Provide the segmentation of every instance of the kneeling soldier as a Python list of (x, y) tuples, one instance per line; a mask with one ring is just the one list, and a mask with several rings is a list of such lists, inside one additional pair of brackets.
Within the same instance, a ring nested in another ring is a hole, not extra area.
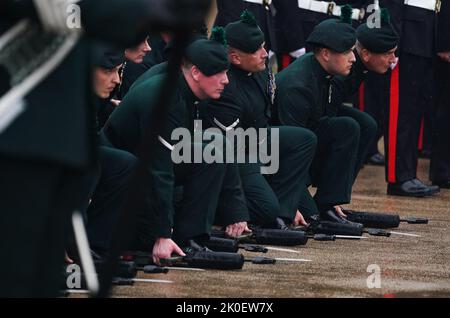
[[(271, 136), (274, 132), (270, 125), (271, 119), (271, 112), (275, 88), (273, 77), (266, 67), (268, 54), (264, 48), (265, 42), (263, 33), (257, 24), (252, 14), (248, 11), (244, 11), (239, 21), (233, 22), (226, 26), (226, 38), (229, 46), (228, 51), (231, 64), (229, 75), (230, 83), (225, 89), (220, 99), (209, 101), (208, 105), (205, 110), (205, 116), (209, 125), (219, 127), (225, 132), (231, 128), (254, 129), (267, 129), (267, 138), (263, 142), (267, 143), (273, 154), (274, 145)], [(304, 222), (302, 216), (297, 210), (300, 193), (307, 181), (310, 164), (314, 155), (316, 143), (316, 136), (306, 129), (295, 127), (277, 127), (279, 134), (279, 140), (274, 141), (279, 143), (279, 166), (277, 172), (263, 176), (260, 170), (262, 164), (246, 162), (240, 165), (240, 173), (245, 196), (250, 215), (251, 223), (265, 227), (286, 228), (286, 224)], [(245, 152), (248, 157), (250, 145), (246, 144)]]
[(356, 41), (355, 30), (348, 24), (335, 19), (331, 19), (318, 24), (307, 40), (314, 47), (313, 53), (309, 53), (300, 58), (277, 75), (277, 106), (281, 123), (285, 125), (304, 127), (314, 132), (318, 140), (317, 150), (311, 168), (311, 180), (317, 191), (313, 199), (305, 186), (299, 208), (309, 216), (320, 214), (321, 219), (344, 223), (348, 223), (344, 216), (338, 213), (333, 207), (350, 202), (360, 135), (360, 128), (357, 122), (349, 117), (336, 117), (332, 109), (328, 106), (331, 101), (332, 95), (331, 81), (334, 75), (348, 75), (356, 59), (353, 51)]
[[(145, 194), (151, 207), (151, 213), (144, 216), (140, 221), (138, 237), (144, 245), (153, 244), (153, 255), (156, 262), (161, 258), (169, 258), (172, 252), (183, 255), (176, 242), (188, 252), (192, 248), (200, 246), (207, 240), (216, 215), (219, 200), (227, 204), (220, 204), (220, 213), (228, 216), (227, 233), (237, 237), (247, 228), (248, 213), (240, 186), (237, 168), (226, 164), (216, 163), (174, 164), (171, 157), (172, 150), (171, 135), (174, 129), (184, 127), (193, 132), (199, 101), (207, 98), (218, 99), (228, 81), (226, 73), (229, 67), (229, 62), (224, 45), (214, 40), (201, 39), (190, 44), (187, 48), (179, 77), (174, 85), (167, 118), (162, 124), (162, 128), (153, 156), (148, 174)], [(148, 121), (158, 103), (157, 99), (165, 74), (151, 78), (130, 91), (120, 105), (112, 114), (103, 131), (107, 138), (115, 147), (129, 151), (138, 156)], [(174, 185), (183, 185), (183, 199), (178, 210), (173, 203)], [(193, 144), (194, 148), (203, 145)]]

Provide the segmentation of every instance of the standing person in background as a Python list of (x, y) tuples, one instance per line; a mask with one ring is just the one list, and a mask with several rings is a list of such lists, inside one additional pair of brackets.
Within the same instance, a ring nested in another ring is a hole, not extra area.
[(392, 0), (379, 3), (388, 8), (393, 18), (393, 23), (400, 36), (401, 41), (398, 52), (399, 60), (392, 72), (389, 108), (385, 113), (387, 117), (385, 139), (387, 195), (392, 195), (416, 197), (424, 197), (433, 195), (439, 192), (439, 187), (435, 185), (427, 185), (417, 178), (418, 148), (418, 143), (422, 119), (426, 110), (433, 103), (434, 83), (435, 27), (437, 13), (440, 7), (440, 0), (425, 0), (421, 1), (409, 0)]
[(450, 120), (450, 1), (443, 1), (440, 12), (438, 16), (437, 41), (436, 82), (436, 88), (437, 92), (436, 99), (434, 117), (434, 133), (432, 147), (432, 151), (430, 173), (430, 178), (433, 183), (443, 188), (450, 189)]

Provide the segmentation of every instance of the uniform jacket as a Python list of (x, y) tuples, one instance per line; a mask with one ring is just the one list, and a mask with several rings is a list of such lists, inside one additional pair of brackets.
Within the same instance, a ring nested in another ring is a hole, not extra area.
[(276, 79), (277, 90), (276, 93), (276, 104), (281, 124), (291, 126), (298, 126), (314, 130), (317, 126), (320, 119), (325, 116), (332, 115), (327, 106), (331, 97), (330, 93), (331, 77), (322, 67), (312, 53), (308, 53), (298, 59), (281, 72), (277, 74)]
[(399, 50), (406, 53), (428, 58), (433, 58), (435, 50), (436, 14), (434, 11), (416, 7), (405, 5), (403, 0), (385, 0), (380, 2), (380, 6), (388, 9), (391, 16), (391, 20), (396, 30), (400, 36), (400, 43)]
[(268, 127), (271, 116), (271, 98), (269, 92), (269, 73), (266, 71), (255, 73), (248, 73), (232, 65), (228, 73), (229, 82), (222, 94), (220, 99), (209, 101), (205, 111), (208, 122), (213, 126), (218, 127), (217, 121), (220, 125), (228, 127), (232, 126), (235, 128), (241, 127), (245, 129), (250, 127), (255, 128), (264, 128)]
[[(158, 103), (159, 92), (165, 76), (161, 75), (151, 78), (128, 93), (120, 105), (111, 115), (104, 128), (105, 134), (114, 147), (131, 152), (138, 157), (140, 156), (140, 148), (152, 114)], [(154, 218), (149, 229), (154, 237), (170, 237), (173, 224), (174, 209), (173, 205), (174, 171), (170, 148), (158, 141), (153, 150), (153, 156), (147, 171), (148, 175), (149, 196)], [(198, 100), (188, 86), (183, 76), (180, 76), (174, 88), (167, 111), (168, 117), (164, 122), (159, 136), (170, 144), (175, 144), (171, 140), (171, 133), (175, 128), (184, 127), (192, 130), (195, 111)]]
[(442, 2), (441, 10), (438, 16), (437, 41), (437, 52), (450, 52), (450, 1), (447, 0)]

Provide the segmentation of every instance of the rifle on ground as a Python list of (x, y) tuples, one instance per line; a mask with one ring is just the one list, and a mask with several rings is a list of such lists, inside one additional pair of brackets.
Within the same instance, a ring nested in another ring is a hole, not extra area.
[(318, 222), (312, 222), (308, 228), (300, 227), (296, 228), (302, 231), (307, 231), (307, 232), (315, 235), (320, 234), (335, 236), (335, 238), (363, 238), (363, 233), (366, 233), (372, 236), (379, 236), (390, 237), (392, 234), (408, 236), (413, 236), (417, 237), (417, 235), (413, 234), (397, 232), (387, 231), (383, 229), (375, 228), (364, 228), (358, 227), (348, 224), (344, 224), (326, 221), (322, 221)]
[[(204, 251), (196, 251), (184, 256), (177, 256), (166, 259), (160, 259), (162, 266), (174, 266), (191, 267), (203, 269), (212, 269), (227, 270), (242, 269), (244, 262), (243, 254), (235, 253)], [(138, 268), (143, 268), (148, 265), (154, 265), (152, 255), (149, 253), (141, 251), (128, 251), (123, 254), (122, 259), (133, 260), (136, 264)]]
[(363, 227), (384, 229), (389, 228), (398, 228), (401, 222), (405, 222), (409, 224), (428, 224), (428, 219), (424, 218), (414, 217), (410, 217), (402, 218), (396, 214), (381, 213), (369, 212), (363, 212), (351, 210), (344, 210), (348, 220), (353, 222), (360, 223), (365, 226)]
[[(308, 240), (308, 236), (304, 231), (290, 230), (268, 229), (258, 228), (254, 227), (256, 228), (252, 228), (252, 232), (247, 235), (243, 235), (238, 238), (237, 237), (237, 241), (243, 243), (252, 243), (269, 245), (288, 246), (305, 245)], [(221, 238), (225, 238), (226, 235), (224, 231), (212, 230), (211, 237)], [(250, 245), (253, 247), (256, 245)]]
[(237, 253), (240, 248), (246, 251), (252, 252), (267, 253), (268, 251), (267, 247), (251, 244), (240, 244), (239, 240), (235, 239), (213, 236), (211, 236), (209, 240), (205, 244), (208, 248), (214, 251), (221, 252)]

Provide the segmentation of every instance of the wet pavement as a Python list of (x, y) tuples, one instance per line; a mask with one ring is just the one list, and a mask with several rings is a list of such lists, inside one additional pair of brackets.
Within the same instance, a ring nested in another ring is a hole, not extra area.
[[(114, 289), (114, 297), (260, 297), (450, 297), (450, 190), (443, 190), (437, 195), (431, 198), (410, 198), (387, 196), (383, 167), (367, 166), (360, 173), (353, 192), (352, 203), (348, 208), (358, 210), (397, 213), (403, 216), (414, 216), (429, 218), (429, 225), (414, 225), (402, 223), (396, 231), (418, 234), (422, 237), (412, 237), (392, 235), (391, 237), (371, 237), (358, 241), (341, 240), (333, 242), (319, 242), (311, 240), (305, 246), (292, 248), (299, 253), (269, 251), (264, 257), (305, 258), (313, 261), (299, 263), (279, 262), (273, 265), (257, 265), (245, 263), (243, 270), (231, 271), (221, 271), (209, 270), (201, 272), (171, 271), (167, 274), (138, 274), (142, 278), (164, 279), (175, 281), (171, 284), (137, 282), (134, 286), (119, 286)], [(419, 178), (427, 181), (428, 160), (421, 160), (419, 167)], [(377, 287), (375, 283), (380, 282), (379, 288), (368, 288), (368, 279), (371, 287)], [(244, 252), (248, 256), (255, 256), (255, 253)], [(380, 275), (377, 281), (377, 268)]]

